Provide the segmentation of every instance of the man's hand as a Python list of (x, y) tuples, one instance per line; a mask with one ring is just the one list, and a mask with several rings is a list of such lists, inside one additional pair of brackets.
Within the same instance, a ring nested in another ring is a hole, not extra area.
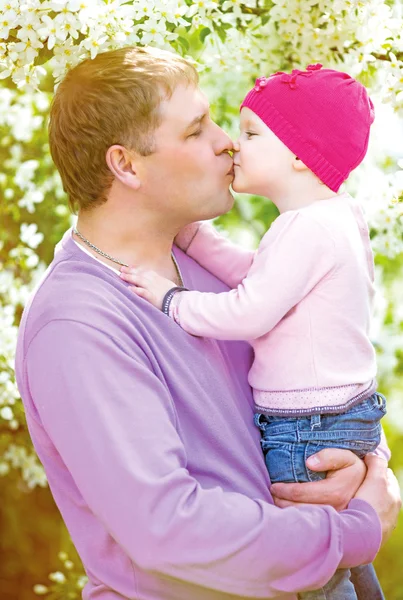
[(390, 468), (388, 468), (387, 463), (384, 459), (373, 454), (364, 457), (368, 470), (365, 480), (356, 493), (355, 498), (361, 499), (366, 501), (374, 508), (378, 515), (382, 526), (382, 543), (384, 543), (390, 536), (397, 523), (398, 515), (402, 505), (398, 481)]
[(133, 284), (129, 289), (161, 310), (162, 308), (162, 303), (165, 295), (171, 288), (176, 287), (175, 283), (159, 275), (154, 271), (142, 268), (126, 267), (121, 267), (120, 274), (121, 279)]
[(366, 477), (366, 467), (365, 462), (347, 449), (325, 449), (310, 457), (307, 461), (307, 466), (314, 471), (328, 471), (326, 479), (314, 482), (300, 483), (276, 483), (271, 486), (270, 491), (273, 497), (275, 504), (281, 508), (302, 503), (331, 505), (338, 511), (345, 509), (360, 487)]

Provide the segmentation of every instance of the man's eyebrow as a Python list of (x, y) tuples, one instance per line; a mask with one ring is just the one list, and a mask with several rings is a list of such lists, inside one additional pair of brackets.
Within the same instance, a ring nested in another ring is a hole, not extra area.
[(209, 113), (208, 109), (207, 111), (202, 114), (197, 116), (186, 126), (186, 130), (187, 130), (200, 123)]

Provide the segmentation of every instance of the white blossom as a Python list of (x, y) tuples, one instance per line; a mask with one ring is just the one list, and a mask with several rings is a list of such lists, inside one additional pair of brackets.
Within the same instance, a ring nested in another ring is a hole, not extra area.
[(10, 7), (3, 12), (0, 19), (0, 38), (5, 39), (9, 38), (9, 30), (13, 27), (15, 22), (16, 22), (17, 14), (16, 10)]
[(44, 595), (48, 594), (49, 590), (49, 588), (48, 587), (41, 584), (37, 584), (33, 586), (33, 590), (36, 595)]
[(66, 577), (65, 576), (62, 572), (58, 571), (54, 572), (49, 575), (49, 579), (54, 582), (60, 583), (64, 583), (66, 581)]
[(22, 242), (28, 245), (31, 249), (36, 249), (38, 245), (42, 242), (44, 237), (43, 234), (37, 231), (37, 226), (35, 223), (27, 224), (22, 222), (20, 229), (20, 238)]
[(39, 164), (39, 160), (29, 160), (24, 162), (18, 167), (14, 180), (16, 185), (22, 190), (29, 189), (32, 179)]
[(7, 406), (0, 409), (0, 417), (5, 420), (7, 421), (11, 421), (12, 420), (14, 416), (12, 410), (9, 406)]
[(144, 24), (144, 28), (141, 40), (144, 45), (153, 45), (164, 46), (164, 38), (167, 34), (165, 21), (162, 17), (158, 22), (155, 18), (151, 18)]
[(83, 43), (83, 47), (89, 50), (92, 60), (102, 49), (106, 49), (107, 36), (98, 36), (96, 30), (92, 35), (86, 38)]
[(47, 487), (47, 480), (42, 466), (39, 462), (37, 457), (34, 453), (28, 454), (26, 447), (11, 444), (3, 456), (3, 461), (7, 461), (14, 469), (21, 469), (22, 476), (29, 488), (33, 488), (37, 486), (43, 487)]
[(0, 461), (0, 476), (4, 476), (8, 474), (10, 469), (10, 467), (8, 463)]

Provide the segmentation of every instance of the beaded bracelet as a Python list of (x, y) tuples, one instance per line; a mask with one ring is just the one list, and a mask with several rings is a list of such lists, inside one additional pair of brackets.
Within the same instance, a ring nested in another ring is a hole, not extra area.
[(186, 288), (181, 286), (178, 286), (171, 288), (165, 295), (162, 302), (162, 309), (161, 307), (162, 312), (168, 316), (169, 316), (169, 307), (174, 295), (178, 292), (183, 291), (190, 291)]

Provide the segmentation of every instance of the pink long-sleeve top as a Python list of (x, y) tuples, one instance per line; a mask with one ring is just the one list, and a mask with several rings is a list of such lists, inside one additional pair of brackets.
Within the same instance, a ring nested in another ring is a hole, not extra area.
[[(330, 199), (315, 202), (306, 207), (281, 214), (266, 233), (255, 253), (239, 248), (218, 234), (206, 222), (199, 226), (187, 249), (189, 255), (232, 287), (231, 291), (217, 294), (194, 291), (176, 294), (171, 313), (184, 330), (194, 335), (229, 340), (248, 340), (254, 348), (254, 361), (249, 374), (249, 382), (253, 389), (256, 410), (270, 414), (312, 414), (316, 412), (342, 412), (376, 390), (376, 368), (375, 353), (369, 338), (369, 328), (374, 276), (373, 259), (367, 226), (361, 208), (349, 195), (344, 193)], [(179, 244), (186, 239), (185, 233), (178, 237)]]

